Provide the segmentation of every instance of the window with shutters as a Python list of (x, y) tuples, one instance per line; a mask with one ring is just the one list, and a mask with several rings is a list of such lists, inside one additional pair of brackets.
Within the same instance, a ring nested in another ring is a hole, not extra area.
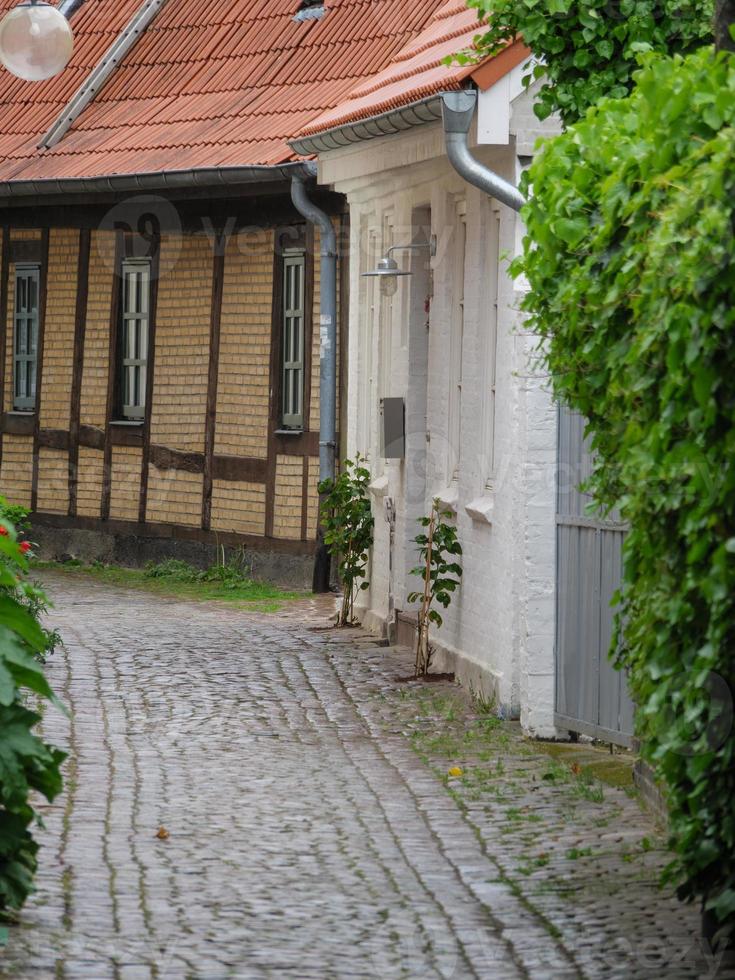
[(292, 252), (286, 251), (283, 260), (283, 323), (282, 346), (282, 411), (281, 423), (284, 428), (303, 429), (304, 423), (304, 400), (305, 320), (305, 255), (304, 251)]
[(150, 310), (151, 276), (151, 260), (125, 260), (122, 265), (121, 284), (120, 387), (120, 415), (124, 420), (143, 420), (145, 414)]
[(37, 351), (38, 341), (40, 278), (40, 267), (36, 265), (17, 265), (15, 272), (14, 352), (14, 391), (13, 404), (15, 409), (23, 411), (33, 411), (36, 402)]

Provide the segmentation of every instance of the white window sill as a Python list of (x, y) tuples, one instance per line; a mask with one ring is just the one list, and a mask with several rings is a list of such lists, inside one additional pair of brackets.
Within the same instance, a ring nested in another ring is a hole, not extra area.
[(23, 409), (13, 408), (7, 412), (8, 415), (24, 417), (31, 416), (35, 415), (35, 409)]
[(486, 491), (486, 493), (468, 503), (465, 507), (466, 512), (474, 522), (486, 524), (492, 526), (493, 522), (495, 497), (491, 491)]
[(378, 478), (369, 485), (369, 490), (372, 495), (377, 498), (383, 498), (388, 495), (389, 485), (388, 477), (384, 475)]
[(275, 430), (275, 435), (288, 436), (298, 436), (303, 435), (304, 431), (303, 429), (291, 429), (288, 428), (284, 429), (279, 429)]
[(434, 495), (434, 499), (438, 501), (444, 511), (448, 511), (456, 517), (458, 508), (458, 486), (454, 483)]
[(140, 427), (145, 424), (144, 420), (128, 420), (122, 419), (120, 420), (111, 420), (110, 425), (114, 426), (133, 427)]

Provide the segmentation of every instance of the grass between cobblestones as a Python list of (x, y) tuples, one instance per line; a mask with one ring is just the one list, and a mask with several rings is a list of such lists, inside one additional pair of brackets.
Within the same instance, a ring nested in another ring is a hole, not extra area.
[[(605, 785), (621, 789), (631, 796), (636, 795), (632, 774), (634, 758), (630, 753), (613, 754), (595, 747), (568, 743), (540, 742), (525, 738), (516, 724), (504, 722), (495, 712), (493, 705), (476, 700), (474, 715), (468, 717), (465, 695), (422, 690), (420, 686), (410, 685), (399, 693), (400, 699), (414, 701), (419, 711), (410, 735), (414, 749), (431, 766), (438, 760), (455, 760), (454, 768), (462, 768), (462, 774), (439, 773), (447, 786), (458, 781), (468, 799), (478, 799), (484, 790), (497, 789), (497, 780), (507, 775), (502, 753), (524, 756), (548, 756), (541, 778), (544, 782), (563, 784), (571, 797), (599, 804), (605, 799)], [(441, 732), (427, 730), (422, 719), (442, 720)], [(525, 770), (516, 770), (516, 775), (525, 775)]]
[[(518, 724), (500, 719), (491, 705), (477, 701), (472, 706), (461, 689), (428, 690), (421, 684), (407, 684), (394, 694), (403, 707), (401, 722), (415, 752), (440, 780), (464, 814), (479, 840), (504, 857), (498, 866), (499, 879), (510, 885), (521, 900), (540, 915), (539, 901), (544, 894), (553, 894), (555, 902), (598, 901), (603, 871), (611, 865), (629, 869), (624, 873), (626, 884), (655, 882), (668, 856), (664, 832), (654, 826), (640, 808), (632, 777), (633, 755), (592, 746), (537, 742), (524, 736)], [(563, 929), (563, 920), (541, 914), (548, 932), (557, 939)], [(620, 833), (630, 821), (631, 812), (637, 814), (634, 827)]]
[(34, 561), (33, 569), (40, 572), (46, 570), (62, 573), (71, 577), (89, 577), (104, 584), (146, 591), (160, 596), (199, 601), (221, 601), (250, 611), (267, 613), (278, 612), (285, 603), (308, 598), (311, 593), (286, 590), (274, 585), (251, 579), (231, 565), (215, 565), (204, 572), (178, 560), (170, 560), (136, 569), (96, 562), (85, 564), (77, 560), (65, 562)]

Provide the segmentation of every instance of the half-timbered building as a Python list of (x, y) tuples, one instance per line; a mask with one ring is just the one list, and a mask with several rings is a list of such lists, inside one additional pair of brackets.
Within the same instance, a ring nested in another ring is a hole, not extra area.
[[(60, 77), (36, 84), (0, 75), (3, 122), (0, 138), (0, 307), (7, 315), (0, 333), (1, 401), (0, 493), (33, 511), (34, 534), (50, 557), (65, 554), (127, 561), (172, 555), (206, 562), (217, 545), (246, 547), (258, 574), (309, 582), (317, 523), (319, 459), (319, 237), (290, 203), (291, 178), (303, 175), (313, 200), (331, 216), (341, 242), (350, 240), (344, 198), (317, 188), (310, 170), (288, 146), (288, 138), (390, 59), (421, 27), (439, 3), (284, 0), (206, 4), (182, 0), (89, 0), (73, 4), (74, 58)], [(347, 278), (341, 261), (342, 310), (346, 309)]]

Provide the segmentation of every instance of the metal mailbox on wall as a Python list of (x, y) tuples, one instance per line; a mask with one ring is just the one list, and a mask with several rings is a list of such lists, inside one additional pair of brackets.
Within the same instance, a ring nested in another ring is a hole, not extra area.
[(381, 436), (381, 454), (384, 459), (401, 459), (405, 457), (405, 404), (403, 398), (382, 398), (381, 403), (381, 417), (382, 421)]

